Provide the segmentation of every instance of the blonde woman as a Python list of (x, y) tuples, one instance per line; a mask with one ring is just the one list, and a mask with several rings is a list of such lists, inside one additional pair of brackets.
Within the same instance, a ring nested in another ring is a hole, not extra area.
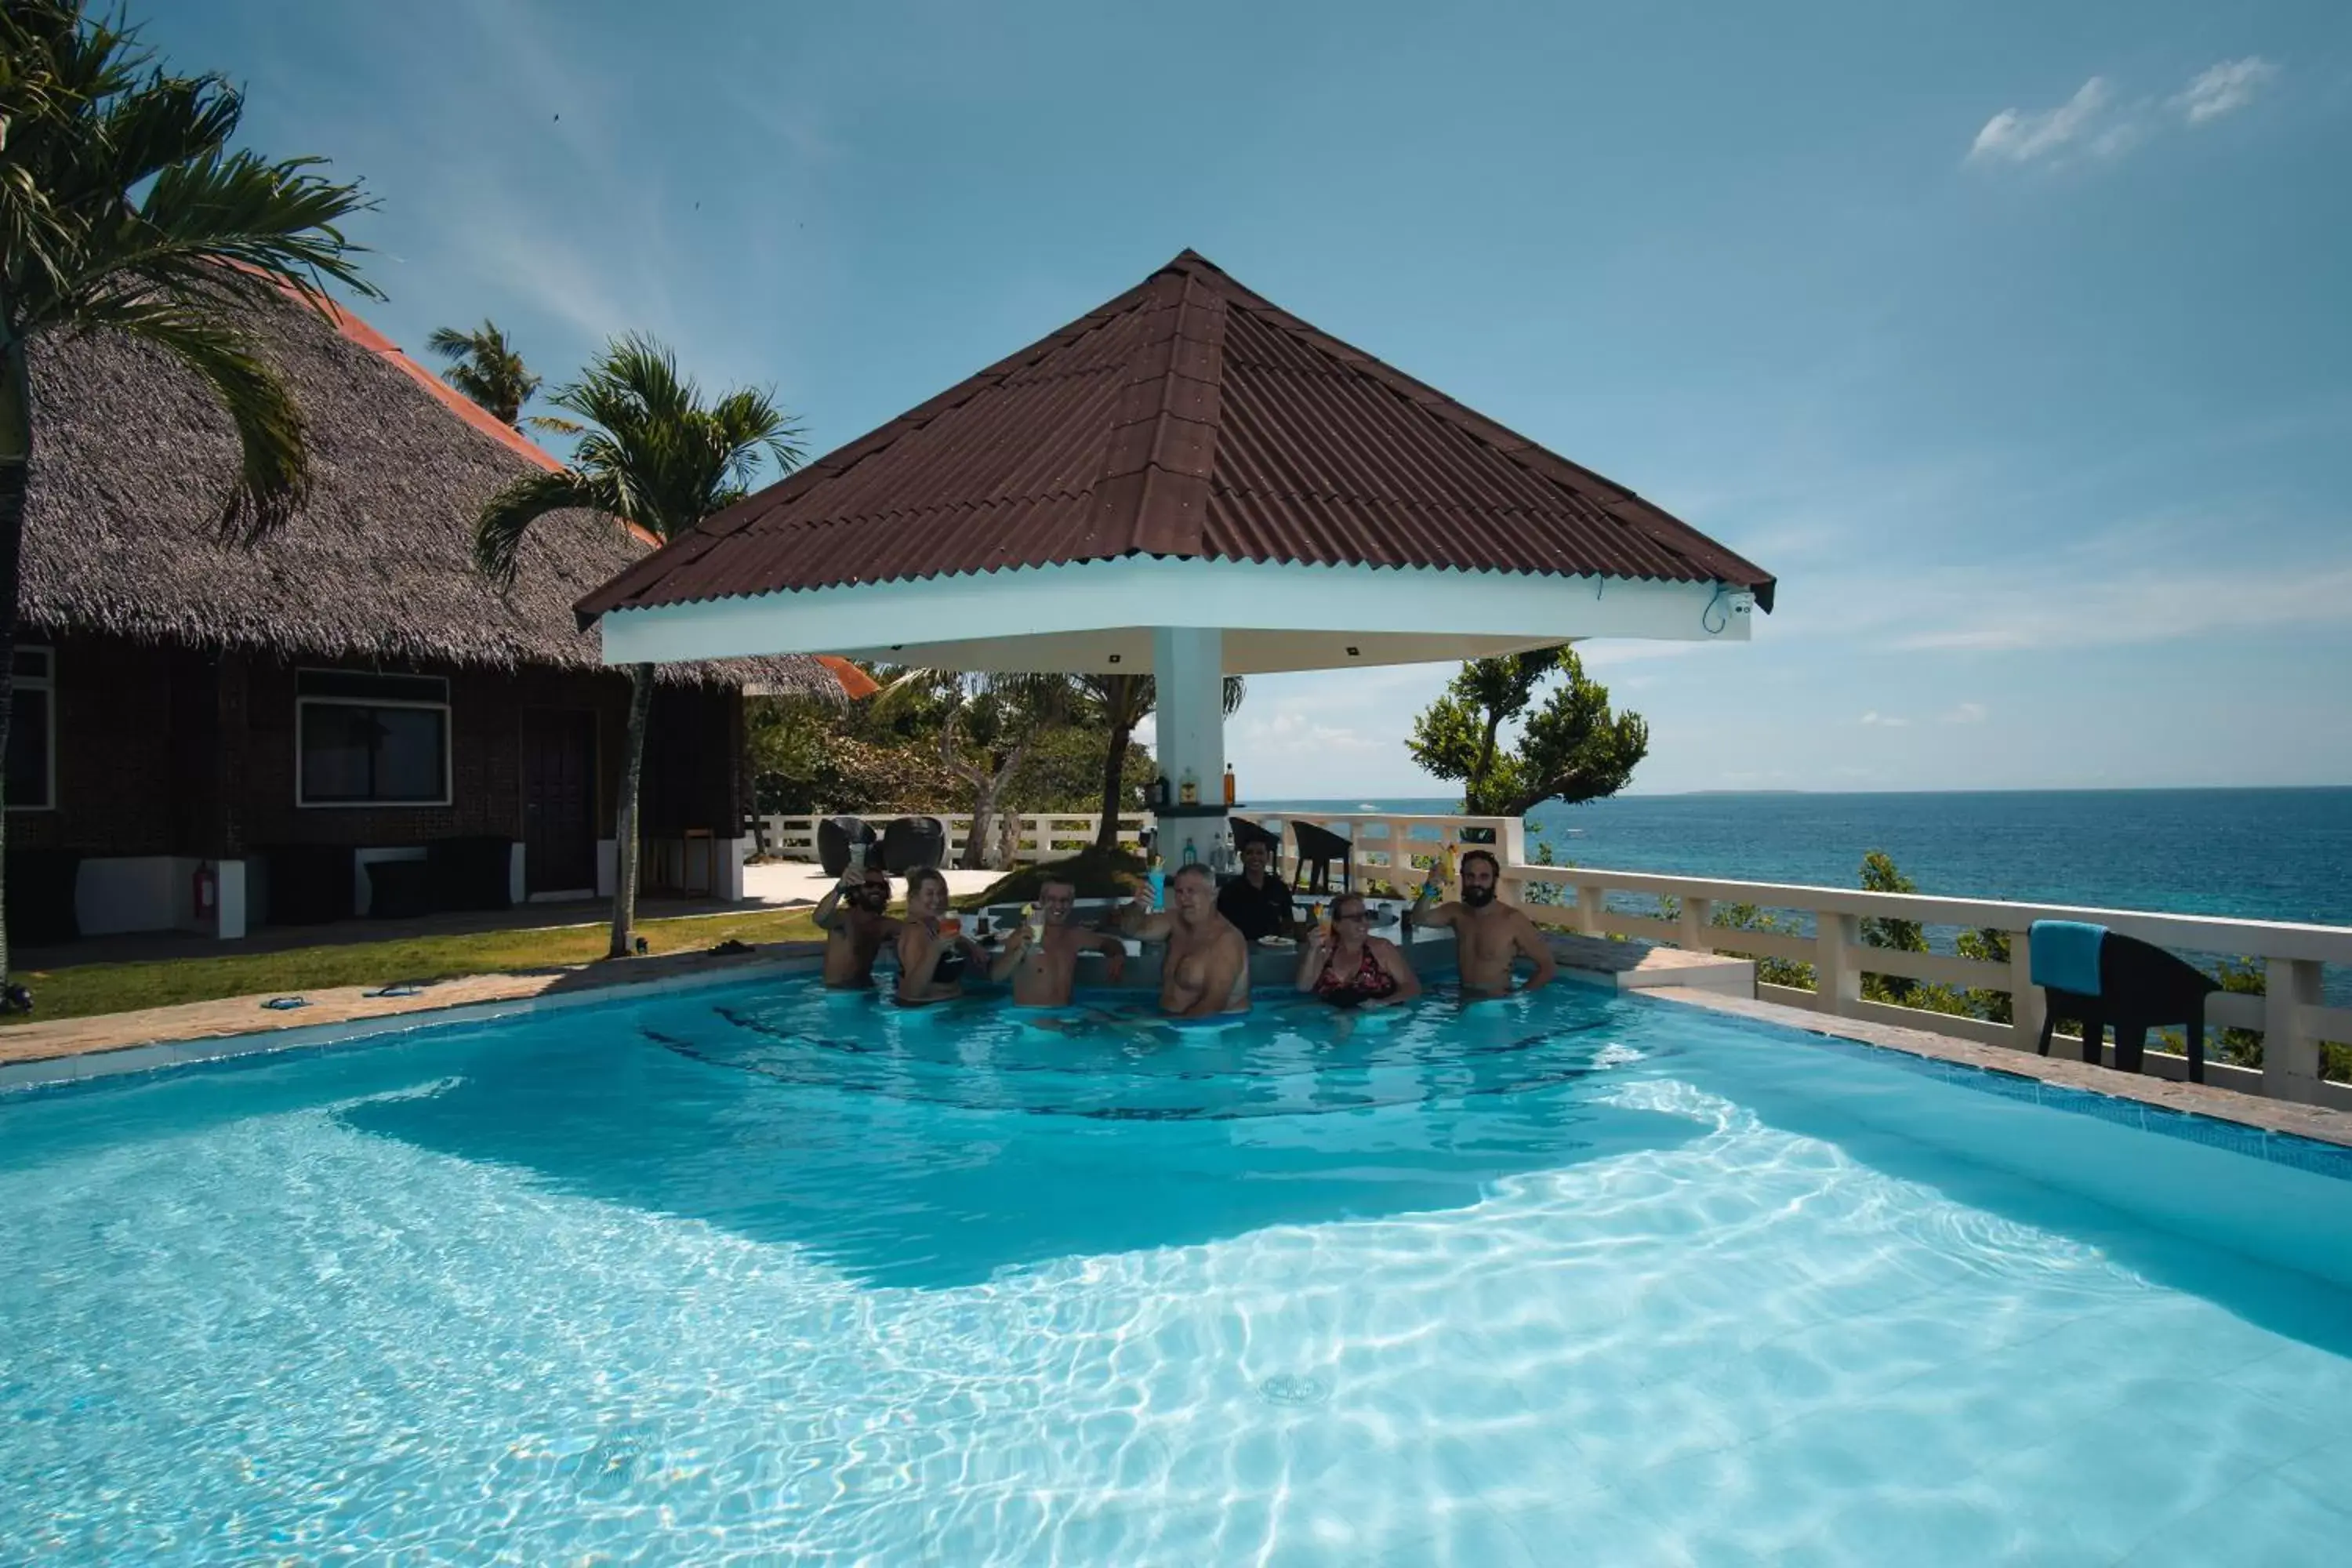
[(961, 995), (961, 979), (967, 963), (980, 952), (974, 942), (961, 934), (942, 936), (940, 927), (948, 907), (949, 889), (943, 874), (934, 868), (916, 869), (908, 878), (908, 914), (899, 930), (897, 950), (900, 970), (895, 996), (902, 1005), (919, 1005)]

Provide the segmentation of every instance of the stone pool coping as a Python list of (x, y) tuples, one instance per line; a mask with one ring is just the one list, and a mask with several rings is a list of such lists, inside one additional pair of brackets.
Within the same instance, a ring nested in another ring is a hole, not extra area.
[(1668, 1001), (1712, 1009), (1825, 1037), (1853, 1042), (2002, 1074), (2352, 1149), (2352, 1114), (2330, 1108), (2262, 1098), (2236, 1090), (2146, 1075), (2136, 1075), (2056, 1056), (2050, 1057), (1955, 1037), (1900, 1025), (1838, 1016), (1697, 988), (1667, 985), (1650, 989), (1645, 994)]
[(797, 941), (757, 945), (746, 953), (685, 952), (578, 965), (468, 976), (422, 984), (414, 995), (385, 996), (362, 987), (331, 987), (298, 992), (307, 1005), (279, 1012), (264, 1008), (268, 993), (76, 1018), (23, 1024), (0, 1028), (0, 1091), (266, 1051), (295, 1048), (415, 1027), (614, 999), (805, 971), (822, 961), (823, 942)]
[[(608, 1000), (619, 994), (647, 994), (808, 971), (822, 959), (822, 942), (801, 941), (758, 945), (741, 955), (698, 952), (454, 979), (423, 986), (412, 996), (371, 995), (363, 987), (338, 987), (301, 993), (308, 1005), (281, 1013), (265, 1010), (259, 994), (70, 1019), (28, 1023), (0, 1029), (0, 1092), (263, 1052), (320, 1046), (399, 1030)], [(1899, 1025), (1831, 1016), (1753, 999), (1752, 963), (1666, 947), (1551, 932), (1563, 980), (1721, 1011), (1827, 1037), (1847, 1040), (2352, 1148), (2352, 1113), (2020, 1052)]]

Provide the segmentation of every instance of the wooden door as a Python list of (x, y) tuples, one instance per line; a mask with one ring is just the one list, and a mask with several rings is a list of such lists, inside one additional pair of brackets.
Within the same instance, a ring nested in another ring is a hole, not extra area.
[(522, 769), (526, 889), (531, 893), (594, 889), (596, 886), (594, 789), (595, 718), (590, 711), (531, 710), (525, 712), (522, 723)]

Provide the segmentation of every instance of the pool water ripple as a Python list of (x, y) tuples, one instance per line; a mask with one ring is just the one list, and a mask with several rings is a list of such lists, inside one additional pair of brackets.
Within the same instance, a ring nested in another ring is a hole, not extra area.
[(2352, 1294), (2331, 1274), (2342, 1194), (2326, 1177), (2211, 1146), (1997, 1098), (1687, 1010), (1570, 994), (1480, 1015), (1445, 1010), (1342, 1037), (1289, 1016), (1234, 1035), (1148, 1045), (892, 1018), (788, 988), (413, 1037), (393, 1045), (0, 1109), (0, 1558), (61, 1563), (769, 1561), (821, 1563), (2105, 1562), (2221, 1539), (2249, 1561), (2325, 1562), (2352, 1520), (2305, 1479), (2311, 1457), (2352, 1444)]

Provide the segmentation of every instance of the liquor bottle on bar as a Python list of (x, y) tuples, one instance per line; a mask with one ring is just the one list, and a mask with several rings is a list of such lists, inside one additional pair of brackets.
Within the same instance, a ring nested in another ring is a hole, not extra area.
[(1199, 784), (1196, 772), (1189, 766), (1182, 774), (1180, 792), (1180, 804), (1185, 806), (1192, 806), (1199, 805)]
[(1234, 805), (1237, 799), (1236, 779), (1232, 763), (1227, 763), (1223, 777), (1223, 804), (1229, 807)]

